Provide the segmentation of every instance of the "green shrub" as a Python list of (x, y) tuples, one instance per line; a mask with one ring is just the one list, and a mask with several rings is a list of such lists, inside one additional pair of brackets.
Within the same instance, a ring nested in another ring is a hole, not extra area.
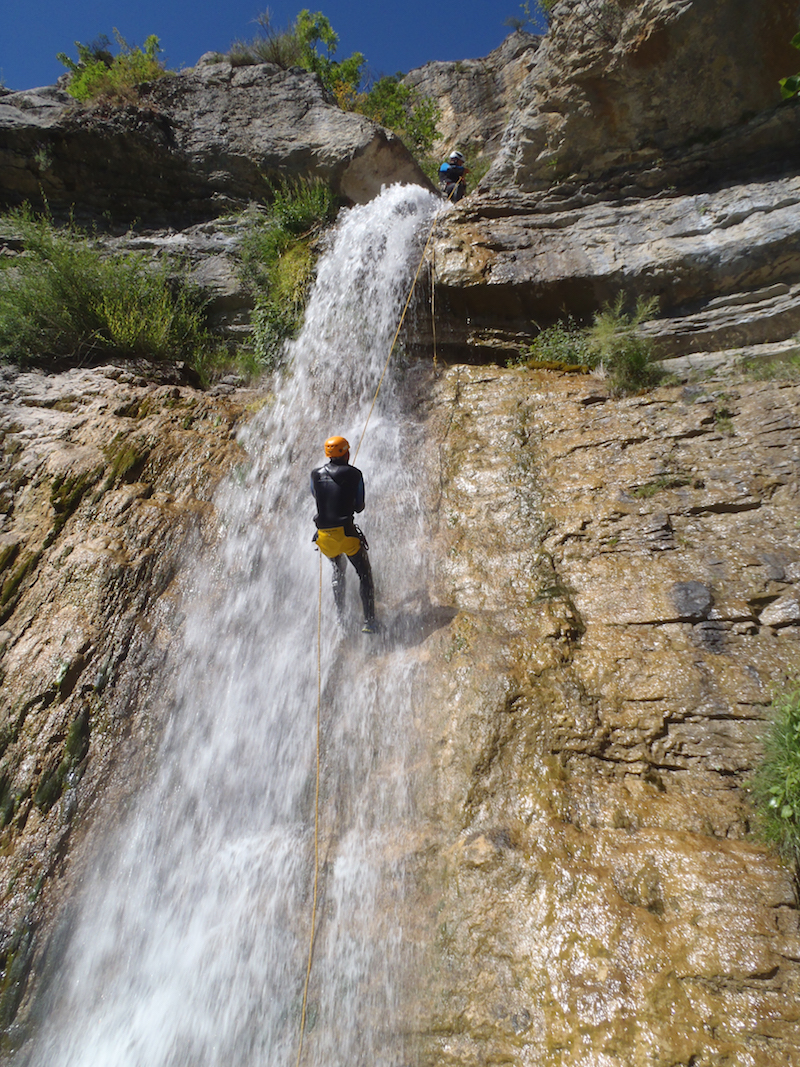
[(402, 73), (391, 76), (386, 76), (377, 81), (368, 92), (337, 92), (337, 100), (344, 109), (358, 112), (395, 132), (416, 156), (425, 155), (431, 151), (434, 143), (439, 137), (438, 122), (441, 116), (441, 108), (434, 98), (421, 93), (415, 88), (406, 86), (401, 81)]
[(323, 227), (334, 219), (339, 205), (329, 186), (320, 180), (299, 180), (285, 182), (273, 191), (273, 201), (268, 213), (253, 213), (251, 223), (240, 245), (240, 270), (242, 279), (255, 295), (255, 305), (252, 320), (255, 369), (271, 370), (278, 366), (285, 341), (295, 336), (302, 324), (306, 302), (313, 279), (315, 259), (310, 243)]
[(13, 211), (3, 221), (20, 236), (25, 252), (0, 266), (0, 353), (21, 362), (62, 357), (79, 358), (107, 351), (159, 360), (184, 359), (198, 367), (217, 346), (205, 326), (204, 300), (199, 290), (175, 278), (169, 261), (156, 265), (140, 254), (104, 256), (73, 226), (57, 230), (48, 219), (35, 217), (28, 209)]
[(519, 361), (531, 365), (584, 366), (590, 368), (601, 367), (607, 372), (612, 392), (618, 395), (634, 393), (657, 384), (665, 375), (655, 360), (653, 341), (636, 332), (641, 323), (652, 316), (656, 300), (639, 300), (633, 313), (625, 313), (623, 309), (623, 297), (621, 293), (613, 305), (607, 304), (595, 316), (592, 326), (582, 328), (570, 317), (542, 330), (526, 351), (520, 354)]
[(257, 36), (249, 41), (236, 41), (231, 48), (228, 59), (235, 66), (269, 62), (286, 69), (296, 65), (318, 74), (327, 90), (333, 93), (348, 87), (355, 91), (360, 83), (366, 61), (363, 55), (357, 52), (341, 62), (333, 59), (338, 43), (338, 37), (327, 17), (320, 12), (311, 13), (308, 9), (302, 9), (286, 30), (275, 29), (268, 9), (254, 20), (260, 29)]
[(76, 42), (79, 57), (77, 63), (64, 53), (58, 53), (57, 58), (72, 74), (66, 91), (80, 102), (100, 99), (115, 102), (136, 102), (136, 86), (164, 76), (167, 72), (163, 63), (158, 57), (161, 50), (158, 37), (152, 34), (146, 38), (144, 50), (129, 45), (115, 28), (114, 35), (120, 50), (116, 57), (110, 52), (108, 38), (104, 35), (87, 45)]
[(594, 349), (590, 342), (588, 332), (579, 326), (572, 317), (568, 318), (543, 329), (521, 357), (522, 361), (531, 364), (556, 364), (595, 366), (597, 362)]
[[(800, 74), (796, 74), (779, 80), (779, 83), (782, 99), (788, 99), (795, 97), (800, 91)], [(792, 39), (790, 43), (794, 48), (800, 50), (800, 31)]]
[(753, 793), (759, 808), (766, 839), (778, 846), (784, 856), (800, 863), (800, 685), (779, 696), (773, 703), (773, 719), (764, 744), (764, 756), (753, 781)]

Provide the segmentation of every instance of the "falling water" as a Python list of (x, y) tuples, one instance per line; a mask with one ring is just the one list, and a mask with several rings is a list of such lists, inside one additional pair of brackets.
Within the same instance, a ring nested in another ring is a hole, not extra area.
[[(320, 563), (311, 543), (313, 505), (308, 486), (309, 470), (323, 461), (320, 445), (334, 432), (358, 443), (437, 200), (422, 189), (393, 186), (369, 205), (345, 212), (320, 268), (302, 334), (291, 348), (292, 374), (247, 429), (248, 468), (222, 488), (215, 499), (224, 531), (215, 550), (191, 570), (185, 636), (165, 688), (166, 729), (153, 772), (84, 891), (41, 1014), (39, 1033), (20, 1061), (31, 1067), (279, 1067), (295, 1064), (311, 914), (318, 670), (317, 645)], [(388, 627), (378, 638), (360, 634), (356, 575), (349, 567), (348, 618), (344, 631), (335, 622), (327, 561), (323, 561), (320, 672), (322, 698), (321, 895), (304, 1056), (307, 1065), (391, 1067), (402, 1062), (402, 1044), (393, 1038), (407, 950), (402, 927), (402, 837), (409, 807), (407, 765), (412, 726), (409, 693), (413, 668), (403, 646), (413, 637), (397, 621), (425, 577), (421, 493), (413, 456), (418, 427), (405, 410), (398, 375), (388, 375), (357, 458), (368, 488), (363, 525), (371, 543), (379, 613)]]

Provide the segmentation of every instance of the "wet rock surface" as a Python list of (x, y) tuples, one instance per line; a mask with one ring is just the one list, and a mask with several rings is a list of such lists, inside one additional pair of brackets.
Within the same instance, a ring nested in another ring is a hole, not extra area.
[(216, 518), (209, 500), (220, 476), (245, 457), (235, 438), (237, 425), (260, 400), (240, 390), (232, 397), (205, 394), (183, 384), (177, 371), (166, 368), (159, 384), (159, 368), (111, 365), (56, 374), (22, 373), (6, 366), (0, 373), (0, 508), (0, 666), (3, 698), (0, 713), (0, 958), (3, 974), (0, 1020), (6, 1027), (14, 1017), (47, 920), (62, 903), (60, 893), (76, 844), (99, 810), (109, 814), (108, 782), (116, 776), (128, 791), (142, 769), (159, 726), (149, 718), (157, 669), (182, 623), (174, 586), (180, 560), (212, 533)]
[(608, 399), (595, 382), (539, 372), (460, 367), (447, 370), (436, 385), (433, 513), (438, 516), (439, 598), (459, 613), (430, 643), (429, 693), (420, 693), (433, 773), (417, 793), (420, 813), (430, 820), (417, 853), (418, 893), (434, 934), (419, 1037), (421, 1062), (433, 1064), (631, 1065), (800, 1063), (800, 941), (795, 883), (790, 870), (754, 838), (746, 783), (757, 759), (772, 691), (796, 672), (800, 642), (796, 612), (800, 554), (797, 526), (800, 390), (793, 384), (715, 381), (695, 390), (676, 387), (621, 401)]

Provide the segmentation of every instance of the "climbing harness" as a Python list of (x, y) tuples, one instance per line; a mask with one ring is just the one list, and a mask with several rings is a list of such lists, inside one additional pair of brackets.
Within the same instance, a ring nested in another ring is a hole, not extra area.
[(340, 526), (334, 528), (318, 530), (314, 539), (321, 553), (329, 559), (333, 559), (342, 554), (349, 556), (355, 555), (362, 547), (361, 541), (358, 536), (348, 535), (344, 527)]

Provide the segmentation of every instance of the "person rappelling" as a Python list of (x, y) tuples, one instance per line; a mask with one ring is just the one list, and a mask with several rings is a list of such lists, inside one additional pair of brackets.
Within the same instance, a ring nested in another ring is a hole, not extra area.
[(349, 443), (343, 436), (332, 436), (325, 441), (324, 449), (328, 462), (311, 472), (311, 490), (317, 505), (317, 514), (314, 519), (317, 531), (313, 539), (320, 550), (333, 564), (332, 585), (338, 621), (343, 622), (346, 585), (346, 556), (354, 567), (360, 580), (360, 593), (364, 616), (362, 632), (371, 634), (379, 632), (375, 617), (373, 579), (368, 554), (368, 543), (363, 533), (354, 523), (354, 513), (361, 513), (365, 506), (364, 480), (361, 471), (349, 464)]
[(441, 189), (447, 198), (453, 202), (459, 201), (466, 193), (466, 175), (469, 171), (465, 164), (465, 158), (461, 152), (454, 150), (447, 161), (442, 163), (439, 169), (439, 181)]

